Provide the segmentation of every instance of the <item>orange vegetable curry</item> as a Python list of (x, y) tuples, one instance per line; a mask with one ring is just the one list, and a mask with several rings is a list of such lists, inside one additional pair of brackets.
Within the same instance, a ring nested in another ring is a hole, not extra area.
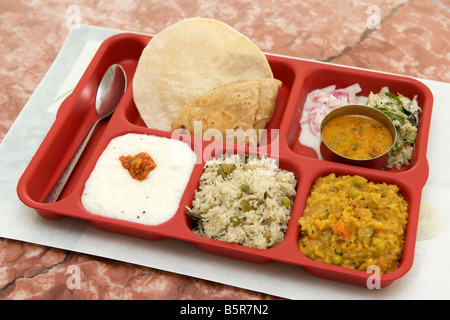
[(383, 154), (389, 150), (393, 143), (393, 138), (388, 128), (381, 123), (373, 119), (364, 116), (348, 115), (332, 119), (325, 124), (322, 130), (322, 136), (323, 140), (329, 148), (340, 155), (348, 158), (362, 160), (374, 158)]

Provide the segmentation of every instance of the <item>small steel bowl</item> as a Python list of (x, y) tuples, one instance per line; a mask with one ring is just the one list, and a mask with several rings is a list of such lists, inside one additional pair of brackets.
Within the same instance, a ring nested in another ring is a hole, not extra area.
[[(389, 152), (395, 144), (396, 138), (396, 129), (392, 122), (383, 112), (371, 107), (360, 105), (348, 105), (346, 106), (342, 106), (328, 113), (322, 121), (320, 129), (320, 151), (323, 158), (325, 160), (349, 164), (376, 169), (381, 169), (385, 167), (387, 158)], [(332, 150), (324, 141), (322, 137), (322, 131), (327, 122), (338, 117), (346, 116), (353, 115), (365, 116), (373, 119), (379, 122), (388, 128), (393, 138), (393, 142), (389, 150), (383, 154), (376, 157), (362, 160), (349, 158), (341, 155)]]

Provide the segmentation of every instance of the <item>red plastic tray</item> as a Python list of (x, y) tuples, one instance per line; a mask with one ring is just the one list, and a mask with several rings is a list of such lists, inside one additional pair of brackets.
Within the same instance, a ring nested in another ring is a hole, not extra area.
[[(408, 272), (413, 262), (421, 193), (428, 176), (428, 163), (426, 157), (427, 143), (433, 100), (432, 92), (423, 83), (407, 77), (268, 54), (267, 57), (275, 77), (283, 82), (278, 97), (274, 115), (266, 127), (270, 133), (270, 129), (279, 129), (278, 134), (270, 136), (267, 144), (246, 151), (253, 154), (260, 153), (278, 158), (280, 167), (293, 172), (298, 180), (297, 194), (285, 238), (278, 246), (268, 249), (255, 249), (198, 236), (191, 231), (192, 221), (184, 214), (185, 206), (191, 206), (205, 162), (218, 151), (232, 153), (244, 147), (203, 140), (189, 135), (177, 137), (189, 144), (202, 162), (195, 165), (177, 212), (173, 218), (163, 224), (150, 226), (95, 215), (86, 211), (81, 204), (81, 195), (86, 181), (98, 158), (111, 139), (126, 133), (140, 133), (174, 138), (171, 133), (147, 128), (139, 115), (132, 98), (132, 79), (141, 53), (152, 37), (145, 35), (126, 33), (114, 36), (104, 41), (73, 92), (61, 105), (54, 123), (20, 179), (17, 187), (18, 195), (22, 202), (47, 218), (57, 218), (65, 216), (87, 220), (94, 226), (100, 229), (153, 240), (169, 237), (191, 242), (200, 250), (257, 263), (264, 263), (275, 260), (300, 266), (310, 273), (322, 277), (364, 286), (373, 274), (313, 261), (304, 256), (298, 248), (299, 234), (298, 221), (302, 214), (311, 188), (317, 178), (332, 173), (364, 176), (370, 181), (396, 184), (409, 204), (409, 215), (402, 258), (399, 268), (394, 272), (379, 276), (380, 286), (385, 287)], [(298, 140), (301, 129), (299, 122), (307, 93), (315, 89), (335, 84), (339, 87), (345, 87), (355, 83), (360, 83), (364, 91), (360, 94), (367, 95), (372, 91), (377, 92), (384, 86), (388, 86), (392, 92), (399, 92), (410, 97), (417, 95), (422, 111), (415, 150), (410, 166), (400, 170), (377, 170), (319, 160), (313, 150), (300, 144)], [(109, 121), (100, 125), (93, 136), (59, 199), (56, 203), (47, 204), (42, 201), (75, 151), (96, 118), (94, 108), (95, 92), (101, 78), (108, 67), (114, 63), (120, 63), (126, 71), (129, 85), (116, 111)]]

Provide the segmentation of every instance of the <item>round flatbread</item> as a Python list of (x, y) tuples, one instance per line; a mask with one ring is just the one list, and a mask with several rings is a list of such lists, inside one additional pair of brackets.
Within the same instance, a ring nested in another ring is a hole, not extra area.
[(273, 74), (266, 58), (257, 46), (245, 36), (224, 23), (215, 20), (203, 18), (190, 18), (176, 23), (163, 30), (151, 39), (140, 57), (133, 80), (133, 92), (135, 105), (148, 128), (170, 131), (172, 123), (185, 105), (219, 86), (243, 81), (267, 79), (273, 79)]
[[(172, 124), (172, 131), (179, 129), (186, 130), (188, 134), (204, 137), (207, 130), (214, 129), (220, 131), (222, 140), (226, 139), (228, 129), (237, 130), (241, 129), (246, 132), (249, 129), (255, 129), (256, 137), (258, 134), (257, 129), (264, 129), (271, 117), (275, 106), (278, 92), (282, 84), (278, 79), (264, 79), (262, 80), (254, 80), (234, 83), (217, 87), (212, 90), (206, 95), (200, 97), (184, 106)], [(200, 129), (195, 127), (200, 125)], [(215, 136), (216, 141), (219, 138)]]

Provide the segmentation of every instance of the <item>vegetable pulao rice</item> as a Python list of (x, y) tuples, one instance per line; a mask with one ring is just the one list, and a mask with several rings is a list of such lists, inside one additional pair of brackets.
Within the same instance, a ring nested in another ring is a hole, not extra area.
[(186, 214), (191, 215), (196, 223), (193, 231), (201, 236), (260, 249), (266, 249), (277, 245), (283, 240), (291, 214), (292, 205), (296, 192), (296, 179), (293, 173), (279, 168), (275, 159), (251, 156), (241, 157), (237, 154), (217, 159), (213, 159), (206, 162), (204, 172), (201, 177), (199, 188), (196, 192), (192, 205), (192, 209), (187, 208)]

